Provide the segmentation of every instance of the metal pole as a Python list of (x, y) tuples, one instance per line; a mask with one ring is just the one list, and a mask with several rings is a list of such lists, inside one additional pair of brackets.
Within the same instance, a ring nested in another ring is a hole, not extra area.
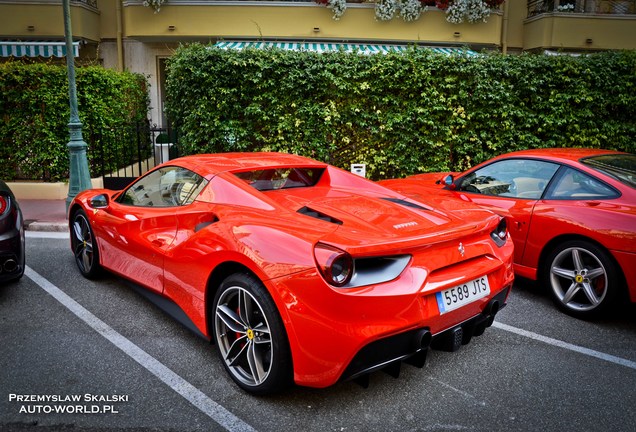
[(69, 190), (66, 205), (67, 210), (74, 197), (80, 192), (92, 187), (89, 170), (86, 152), (87, 146), (83, 139), (82, 132), (82, 125), (79, 119), (76, 88), (74, 61), (74, 53), (72, 35), (69, 0), (63, 0), (64, 27), (65, 33), (67, 68), (69, 87), (70, 119), (68, 126), (70, 135), (70, 140), (67, 145), (69, 152), (70, 163), (69, 178)]

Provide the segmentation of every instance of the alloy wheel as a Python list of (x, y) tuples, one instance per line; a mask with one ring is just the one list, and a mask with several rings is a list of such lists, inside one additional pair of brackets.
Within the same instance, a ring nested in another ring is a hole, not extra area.
[(215, 317), (215, 327), (216, 337), (221, 355), (228, 369), (237, 380), (249, 387), (258, 386), (265, 382), (270, 374), (273, 362), (273, 353), (270, 327), (261, 306), (254, 296), (244, 288), (237, 286), (233, 286), (228, 288), (222, 293), (216, 306)]
[(81, 213), (77, 213), (74, 219), (73, 226), (73, 250), (78, 267), (83, 274), (90, 274), (94, 266), (94, 261), (95, 257), (93, 245), (94, 239), (89, 223), (85, 215)]
[(593, 310), (600, 306), (607, 295), (609, 281), (606, 268), (596, 255), (583, 247), (570, 247), (564, 249), (556, 255), (552, 262), (550, 273), (550, 284), (554, 294), (563, 306), (574, 311), (584, 312)]

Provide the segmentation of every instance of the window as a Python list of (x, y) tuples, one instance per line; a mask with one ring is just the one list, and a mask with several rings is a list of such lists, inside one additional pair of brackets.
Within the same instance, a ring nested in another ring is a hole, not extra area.
[(598, 171), (612, 177), (633, 188), (636, 188), (636, 155), (632, 154), (610, 154), (606, 155), (596, 156), (587, 158), (580, 161), (583, 164), (593, 168)]
[(542, 196), (543, 192), (559, 167), (557, 164), (538, 160), (518, 159), (509, 159), (495, 162), (470, 173), (460, 181), (459, 190), (493, 196), (501, 196), (528, 199), (538, 199)]
[(206, 180), (197, 174), (184, 168), (172, 166), (162, 168), (152, 172), (133, 183), (121, 196), (118, 201), (123, 204), (145, 207), (170, 207), (186, 205), (192, 203), (201, 191), (207, 184)]
[(236, 177), (246, 182), (251, 186), (260, 191), (265, 191), (281, 189), (304, 187), (310, 187), (316, 184), (324, 171), (324, 168), (307, 168), (296, 167), (292, 168), (281, 168), (239, 172), (235, 173)]
[(560, 172), (553, 186), (551, 186), (550, 190), (546, 197), (548, 199), (575, 199), (579, 200), (607, 198), (614, 198), (620, 195), (614, 189), (597, 179), (584, 173), (568, 167), (564, 167)]

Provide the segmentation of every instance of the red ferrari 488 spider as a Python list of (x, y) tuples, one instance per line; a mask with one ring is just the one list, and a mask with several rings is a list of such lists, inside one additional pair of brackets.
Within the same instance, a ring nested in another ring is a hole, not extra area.
[(506, 300), (513, 281), (512, 261), (513, 247), (503, 218), (481, 208), (444, 197), (419, 202), (353, 174), (307, 158), (285, 154), (251, 153), (189, 156), (167, 162), (144, 175), (122, 191), (92, 190), (81, 192), (69, 206), (71, 244), (80, 273), (92, 279), (104, 269), (127, 278), (179, 306), (203, 335), (214, 342), (229, 376), (243, 389), (258, 395), (280, 390), (291, 383), (322, 388), (348, 378), (363, 381), (373, 370), (384, 369), (397, 375), (402, 360), (421, 366), (430, 345), (453, 351), (484, 331)]

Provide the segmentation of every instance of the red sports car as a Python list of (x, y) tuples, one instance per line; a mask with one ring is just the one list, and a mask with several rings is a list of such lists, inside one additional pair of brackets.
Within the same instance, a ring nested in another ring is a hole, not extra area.
[(535, 280), (539, 279), (548, 287), (557, 306), (567, 313), (582, 318), (592, 317), (610, 308), (614, 301), (627, 296), (636, 303), (636, 155), (603, 150), (581, 149), (543, 149), (516, 152), (505, 154), (485, 162), (463, 173), (437, 173), (417, 175), (403, 180), (391, 180), (380, 183), (397, 191), (412, 192), (417, 189), (422, 197), (432, 193), (441, 197), (455, 197), (467, 202), (473, 202), (507, 217), (512, 239), (515, 245), (514, 266), (517, 275)]
[(179, 306), (203, 335), (214, 342), (229, 376), (244, 390), (258, 395), (277, 391), (293, 381), (304, 386), (325, 387), (345, 379), (358, 378), (363, 382), (370, 372), (381, 368), (397, 375), (402, 360), (422, 366), (429, 344), (453, 351), (489, 326), (498, 310), (504, 306), (513, 281), (512, 248), (504, 218), (476, 206), (445, 197), (416, 201), (358, 176), (317, 161), (293, 155), (269, 153), (195, 155), (170, 161), (142, 176), (122, 191), (91, 190), (78, 194), (69, 207), (71, 244), (80, 273), (91, 279), (103, 268), (129, 279)]

